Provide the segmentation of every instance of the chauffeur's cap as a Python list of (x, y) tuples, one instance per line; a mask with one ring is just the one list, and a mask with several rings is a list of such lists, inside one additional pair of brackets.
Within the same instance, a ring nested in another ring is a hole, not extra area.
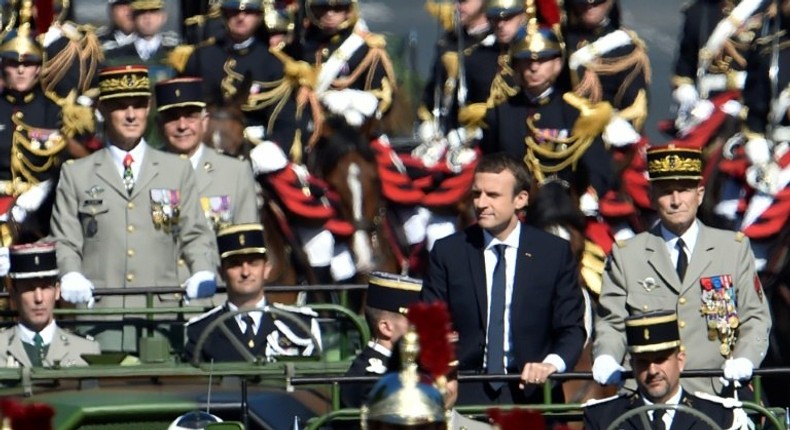
[(99, 83), (99, 100), (104, 100), (128, 97), (151, 97), (150, 81), (147, 67), (140, 65), (128, 65), (124, 66), (107, 67), (101, 70), (98, 75)]
[(381, 272), (374, 272), (370, 275), (366, 299), (366, 306), (369, 307), (397, 313), (404, 313), (412, 303), (419, 301), (419, 297), (422, 286), (422, 281), (418, 279)]
[(649, 313), (633, 316), (626, 319), (625, 324), (626, 335), (629, 353), (638, 353), (662, 351), (677, 348), (680, 344), (680, 339), (677, 315), (674, 311), (656, 311)]
[(664, 180), (693, 180), (697, 181), (702, 179), (702, 158), (700, 150), (691, 148), (681, 148), (674, 145), (666, 145), (668, 146), (652, 147), (647, 150), (648, 173), (651, 181)]
[(8, 276), (13, 279), (24, 279), (56, 277), (59, 273), (57, 265), (55, 243), (34, 243), (30, 244), (14, 245), (9, 248), (9, 256), (10, 268)]
[(202, 79), (194, 77), (183, 77), (168, 80), (157, 83), (155, 87), (155, 95), (157, 107), (159, 112), (178, 107), (192, 106), (202, 108), (206, 106), (202, 92)]
[(217, 233), (217, 243), (219, 252), (222, 259), (236, 255), (247, 254), (266, 254), (266, 249), (264, 239), (264, 230), (262, 224), (251, 223), (233, 225), (223, 228)]

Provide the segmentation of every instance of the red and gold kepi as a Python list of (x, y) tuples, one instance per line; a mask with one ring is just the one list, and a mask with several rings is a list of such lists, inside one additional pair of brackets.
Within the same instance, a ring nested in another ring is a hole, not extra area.
[(147, 67), (140, 65), (128, 65), (104, 68), (100, 71), (98, 76), (100, 93), (99, 100), (104, 100), (129, 97), (151, 97), (150, 81)]
[(649, 148), (647, 152), (648, 172), (651, 181), (666, 180), (685, 180), (698, 181), (702, 179), (702, 158), (700, 150), (691, 148), (683, 148), (672, 145), (653, 147)]

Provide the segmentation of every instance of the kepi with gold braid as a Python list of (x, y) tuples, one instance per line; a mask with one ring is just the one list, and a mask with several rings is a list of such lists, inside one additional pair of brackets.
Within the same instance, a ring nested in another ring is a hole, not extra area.
[(35, 40), (30, 20), (32, 16), (32, 1), (26, 0), (22, 2), (19, 14), (19, 24), (18, 28), (9, 32), (0, 46), (0, 58), (13, 60), (21, 62), (26, 62), (41, 63), (43, 60), (43, 49), (39, 43)]
[(629, 353), (640, 353), (670, 350), (680, 346), (680, 339), (677, 314), (673, 311), (657, 311), (630, 317), (625, 320), (625, 328)]
[(98, 75), (99, 85), (99, 100), (105, 100), (128, 97), (151, 97), (150, 81), (147, 67), (140, 65), (128, 65), (126, 66), (107, 67), (101, 70)]
[(202, 79), (195, 77), (183, 77), (168, 80), (157, 83), (155, 87), (155, 97), (158, 111), (161, 112), (174, 108), (191, 106), (200, 108), (204, 108), (207, 105), (203, 99), (202, 88)]
[(37, 243), (16, 245), (9, 247), (9, 257), (10, 267), (8, 275), (11, 279), (24, 279), (56, 277), (59, 273), (57, 265), (55, 243)]
[(366, 300), (366, 307), (373, 308), (398, 313), (405, 313), (411, 304), (418, 302), (421, 289), (422, 289), (422, 281), (418, 279), (382, 272), (374, 272), (370, 274)]
[(247, 224), (239, 224), (226, 227), (221, 229), (217, 235), (217, 242), (219, 254), (221, 259), (237, 255), (252, 254), (265, 254), (266, 250), (264, 238), (264, 230), (262, 224), (252, 223)]
[(672, 145), (657, 147), (652, 147), (647, 150), (648, 173), (651, 181), (668, 180), (685, 180), (698, 181), (702, 179), (702, 156), (700, 150), (691, 148), (683, 148)]

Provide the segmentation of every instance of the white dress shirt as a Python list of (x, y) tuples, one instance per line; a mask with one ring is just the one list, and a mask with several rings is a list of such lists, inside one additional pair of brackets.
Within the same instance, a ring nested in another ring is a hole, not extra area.
[(192, 165), (193, 169), (197, 169), (199, 163), (204, 152), (205, 152), (203, 143), (199, 143), (197, 149), (194, 154), (190, 157), (190, 162)]
[(691, 225), (681, 236), (678, 236), (661, 225), (660, 231), (670, 256), (670, 260), (675, 268), (677, 264), (679, 253), (676, 247), (677, 243), (679, 237), (683, 239), (685, 245), (684, 250), (685, 250), (688, 262), (690, 263), (699, 232), (698, 220), (695, 220)]
[(153, 37), (149, 39), (145, 39), (140, 37), (136, 38), (133, 43), (138, 54), (143, 61), (148, 61), (159, 48), (162, 42), (162, 34), (158, 34)]
[[(675, 413), (675, 409), (666, 409), (662, 419), (665, 425), (665, 429), (670, 429)], [(679, 386), (678, 392), (669, 399), (663, 404), (670, 405), (678, 405), (683, 393), (683, 389)], [(642, 396), (643, 401), (647, 405), (652, 405), (655, 404), (646, 398), (646, 397)], [(655, 410), (651, 410), (647, 412), (652, 422)]]
[[(263, 312), (255, 311), (235, 315), (234, 317), (240, 329), (241, 333), (245, 333), (247, 328), (247, 322), (243, 320), (245, 316), (250, 316), (253, 321), (253, 331), (256, 335), (260, 329)], [(262, 309), (266, 308), (266, 300), (264, 296), (255, 306), (255, 308)], [(237, 306), (230, 302), (228, 302), (228, 309), (233, 312), (240, 310)]]
[(123, 162), (127, 153), (131, 154), (133, 161), (131, 166), (134, 180), (136, 182), (140, 175), (142, 164), (145, 154), (147, 144), (143, 138), (131, 151), (126, 151), (112, 144), (108, 144), (108, 147), (113, 160), (120, 177), (122, 180), (125, 168)]
[[(34, 337), (36, 332), (28, 328), (22, 324), (17, 324), (17, 333), (19, 336), (21, 341), (30, 345), (35, 345)], [(52, 344), (57, 326), (53, 319), (40, 333), (44, 346)]]

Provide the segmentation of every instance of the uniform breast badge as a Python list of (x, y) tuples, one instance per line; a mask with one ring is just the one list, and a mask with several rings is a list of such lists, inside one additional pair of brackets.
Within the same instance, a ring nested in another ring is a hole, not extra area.
[(650, 277), (648, 277), (643, 280), (638, 281), (638, 284), (644, 288), (647, 292), (651, 292), (658, 287), (658, 286), (654, 278)]
[(200, 197), (201, 207), (206, 218), (210, 226), (215, 232), (218, 231), (222, 228), (232, 224), (232, 215), (230, 197), (225, 195), (221, 196)]
[(152, 219), (156, 229), (160, 229), (169, 234), (177, 234), (180, 220), (180, 194), (178, 189), (150, 189), (150, 195)]
[(729, 357), (736, 340), (737, 329), (739, 325), (737, 310), (736, 294), (731, 275), (719, 275), (700, 279), (701, 289), (701, 313), (706, 321), (709, 340), (714, 341), (718, 340), (720, 344), (719, 351), (722, 356)]

